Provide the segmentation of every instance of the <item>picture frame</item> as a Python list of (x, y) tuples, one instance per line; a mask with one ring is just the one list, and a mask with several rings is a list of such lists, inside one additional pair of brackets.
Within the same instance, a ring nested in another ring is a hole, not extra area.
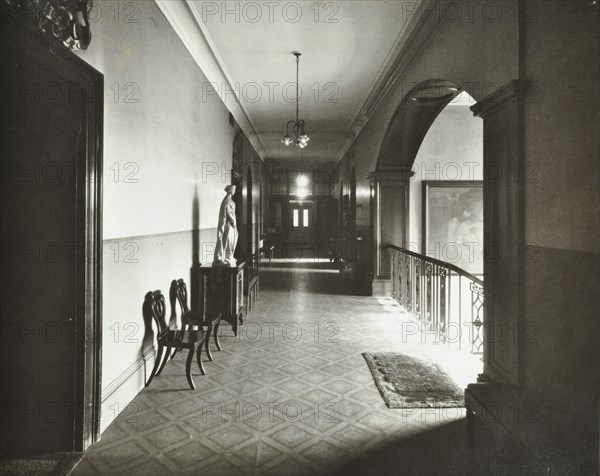
[(484, 230), (483, 215), (483, 181), (423, 181), (422, 196), (422, 253), (426, 255), (457, 266), (472, 274), (479, 276), (483, 276), (483, 234)]

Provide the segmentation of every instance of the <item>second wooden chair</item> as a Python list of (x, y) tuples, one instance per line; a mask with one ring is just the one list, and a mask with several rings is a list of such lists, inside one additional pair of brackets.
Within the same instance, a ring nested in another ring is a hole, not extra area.
[(185, 331), (188, 326), (191, 327), (206, 328), (205, 350), (209, 361), (214, 361), (210, 349), (210, 337), (212, 332), (215, 344), (218, 350), (222, 350), (218, 337), (218, 333), (221, 320), (221, 313), (205, 313), (202, 315), (196, 313), (188, 307), (187, 292), (187, 287), (183, 279), (172, 280), (170, 289), (171, 319), (176, 316), (176, 306), (175, 301), (178, 301), (181, 312), (181, 329)]

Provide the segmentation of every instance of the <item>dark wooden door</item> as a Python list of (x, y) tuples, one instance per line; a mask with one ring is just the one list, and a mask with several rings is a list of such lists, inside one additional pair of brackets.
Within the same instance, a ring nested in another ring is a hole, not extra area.
[(1, 161), (0, 212), (1, 219), (0, 236), (1, 243), (0, 294), (2, 337), (0, 361), (0, 397), (3, 413), (0, 445), (3, 454), (81, 450), (97, 436), (99, 393), (99, 325), (101, 236), (99, 215), (102, 90), (102, 76), (60, 45), (12, 17), (3, 17), (1, 60), (2, 79), (0, 156)]
[(318, 243), (319, 257), (324, 258), (329, 258), (332, 256), (340, 256), (340, 251), (338, 248), (338, 202), (336, 198), (329, 197), (325, 197), (319, 199), (316, 203), (316, 232)]
[(290, 200), (288, 209), (290, 214), (289, 219), (289, 234), (291, 242), (303, 247), (309, 245), (315, 244), (315, 224), (316, 220), (315, 213), (315, 203), (310, 200)]

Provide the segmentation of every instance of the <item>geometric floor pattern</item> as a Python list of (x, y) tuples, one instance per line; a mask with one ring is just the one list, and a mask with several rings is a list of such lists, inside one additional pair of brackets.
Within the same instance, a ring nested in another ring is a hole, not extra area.
[(519, 474), (521, 467), (508, 467), (501, 441), (478, 441), (481, 456), (478, 465), (467, 467), (464, 434), (464, 410), (459, 408), (435, 409), (389, 409), (384, 403), (363, 357), (362, 352), (399, 351), (436, 360), (462, 388), (475, 379), (482, 363), (468, 353), (447, 349), (423, 340), (420, 335), (408, 331), (410, 320), (390, 299), (348, 295), (338, 273), (331, 270), (303, 268), (276, 268), (261, 269), (259, 299), (245, 320), (237, 338), (225, 324), (221, 334), (222, 352), (213, 349), (214, 362), (203, 359), (207, 375), (201, 376), (195, 366), (194, 378), (198, 390), (190, 391), (184, 373), (185, 353), (178, 354), (148, 388), (143, 389), (88, 451), (71, 475), (159, 475), (182, 474), (220, 475), (405, 474)]

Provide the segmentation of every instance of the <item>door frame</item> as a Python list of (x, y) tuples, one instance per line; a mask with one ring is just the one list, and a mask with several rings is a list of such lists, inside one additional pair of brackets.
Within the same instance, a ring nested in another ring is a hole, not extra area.
[(303, 215), (299, 213), (299, 226), (296, 228), (308, 228), (311, 235), (311, 240), (308, 242), (317, 243), (316, 217), (317, 202), (314, 198), (306, 199), (288, 198), (287, 202), (288, 204), (288, 238), (290, 241), (294, 233), (293, 214), (294, 209), (302, 210), (307, 209), (309, 210), (309, 226), (304, 225), (304, 220)]
[(102, 323), (102, 197), (104, 76), (98, 71), (60, 43), (20, 17), (10, 6), (3, 5), (1, 14), (2, 42), (14, 48), (20, 54), (40, 63), (53, 61), (65, 75), (71, 77), (84, 87), (88, 95), (85, 123), (86, 136), (85, 171), (85, 188), (76, 192), (85, 195), (85, 206), (78, 218), (84, 221), (85, 273), (85, 282), (82, 294), (85, 304), (84, 322), (75, 326), (74, 331), (76, 367), (77, 368), (74, 387), (74, 400), (82, 404), (74, 407), (72, 451), (83, 451), (100, 438), (101, 382)]

